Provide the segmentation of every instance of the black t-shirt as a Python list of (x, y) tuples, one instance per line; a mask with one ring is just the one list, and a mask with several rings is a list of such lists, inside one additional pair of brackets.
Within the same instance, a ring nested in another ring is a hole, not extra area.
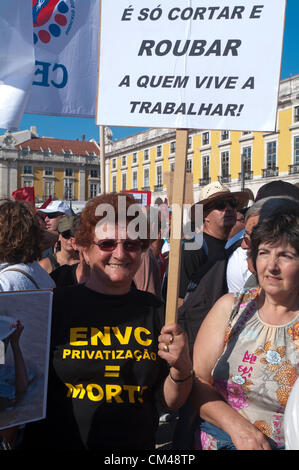
[(91, 290), (82, 285), (54, 289), (51, 343), (51, 357), (49, 371), (47, 419), (26, 425), (22, 448), (27, 449), (46, 448), (50, 449), (103, 450), (131, 450), (153, 449), (155, 444), (155, 435), (158, 424), (158, 415), (156, 407), (156, 395), (169, 371), (167, 363), (158, 357), (158, 337), (164, 321), (164, 305), (152, 294), (132, 289), (127, 295), (113, 296), (101, 294)]
[(182, 246), (181, 259), (180, 279), (179, 286), (179, 297), (184, 299), (187, 289), (188, 285), (191, 279), (193, 274), (206, 262), (216, 255), (219, 251), (223, 250), (228, 240), (222, 240), (214, 237), (205, 233), (204, 232), (203, 237), (207, 248), (207, 252), (203, 247), (190, 250), (184, 249), (184, 245)]
[(78, 282), (76, 276), (76, 270), (79, 263), (74, 263), (76, 264), (68, 265), (69, 264), (62, 265), (58, 267), (50, 273), (50, 275), (54, 281), (56, 285), (56, 287), (61, 287), (78, 284)]

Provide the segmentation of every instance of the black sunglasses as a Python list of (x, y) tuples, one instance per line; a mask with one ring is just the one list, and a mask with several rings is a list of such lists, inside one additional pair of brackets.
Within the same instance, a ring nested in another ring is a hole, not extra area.
[(238, 205), (238, 201), (234, 199), (229, 199), (225, 200), (221, 200), (216, 202), (212, 205), (211, 204), (211, 208), (218, 210), (223, 210), (226, 208), (227, 204), (229, 204), (231, 208), (235, 209)]
[(46, 217), (50, 219), (52, 219), (56, 218), (61, 215), (63, 214), (59, 212), (54, 212), (52, 213), (46, 213), (45, 216)]
[(65, 239), (71, 239), (69, 238), (73, 237), (72, 232), (70, 230), (66, 230), (68, 231), (60, 232), (60, 235)]
[(92, 243), (98, 246), (100, 250), (107, 252), (112, 252), (116, 249), (117, 245), (121, 243), (122, 244), (125, 251), (132, 252), (136, 252), (141, 249), (141, 244), (140, 240), (132, 240), (128, 239), (119, 241), (114, 239), (106, 239), (98, 242), (94, 242)]

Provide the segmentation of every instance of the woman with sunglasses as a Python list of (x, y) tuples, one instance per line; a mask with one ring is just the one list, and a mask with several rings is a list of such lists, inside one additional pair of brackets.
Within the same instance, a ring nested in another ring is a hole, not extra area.
[(288, 204), (273, 211), (253, 228), (251, 235), (250, 257), (258, 278), (258, 287), (235, 294), (227, 294), (218, 300), (205, 319), (198, 333), (194, 348), (194, 369), (195, 373), (194, 386), (191, 399), (200, 416), (196, 436), (196, 448), (206, 450), (267, 450), (284, 448), (284, 438), (283, 425), (285, 407), (290, 393), (299, 373), (299, 344), (298, 340), (299, 322), (299, 204), (295, 202), (295, 206)]
[[(140, 264), (141, 253), (149, 247), (149, 239), (134, 236), (133, 226), (138, 206), (130, 195), (106, 194), (90, 200), (81, 214), (79, 227), (76, 233), (76, 242), (82, 249), (84, 258), (90, 269), (90, 276), (86, 283), (54, 290), (50, 372), (49, 376), (47, 417), (43, 421), (26, 426), (22, 448), (74, 449), (79, 450), (150, 450), (155, 448), (155, 436), (158, 425), (157, 403), (161, 400), (168, 408), (177, 409), (182, 405), (191, 391), (192, 383), (192, 366), (187, 346), (186, 336), (177, 324), (164, 325), (164, 305), (152, 294), (132, 288), (132, 280)], [(138, 233), (147, 237), (147, 221), (141, 209), (138, 214)], [(111, 209), (115, 219), (106, 218)], [(123, 213), (119, 207), (125, 208), (125, 218)]]

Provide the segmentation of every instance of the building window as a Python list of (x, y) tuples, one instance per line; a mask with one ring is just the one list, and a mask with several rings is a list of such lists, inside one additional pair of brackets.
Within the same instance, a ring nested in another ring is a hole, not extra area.
[(191, 173), (192, 171), (192, 161), (191, 159), (187, 159), (186, 164), (186, 172)]
[(144, 161), (150, 160), (149, 159), (149, 149), (145, 149), (144, 152)]
[(132, 161), (133, 165), (135, 163), (137, 163), (137, 152), (134, 152), (133, 154)]
[(112, 169), (116, 169), (116, 158), (115, 158), (113, 159), (112, 160)]
[(138, 182), (137, 177), (138, 177), (138, 173), (137, 171), (133, 171), (132, 176), (132, 189), (135, 189), (136, 190), (138, 186)]
[(204, 132), (202, 135), (202, 145), (209, 145), (210, 139), (210, 137), (209, 132)]
[(33, 185), (33, 181), (31, 180), (24, 180), (23, 185), (25, 187), (32, 187)]
[(160, 145), (158, 146), (157, 147), (157, 152), (156, 156), (159, 157), (163, 156), (162, 155), (162, 146)]
[(162, 166), (158, 165), (160, 166), (157, 166), (156, 171), (156, 185), (158, 186), (162, 186)]
[(125, 167), (127, 165), (127, 161), (126, 156), (123, 156), (122, 159), (122, 167)]
[(230, 139), (229, 138), (229, 131), (227, 130), (223, 130), (225, 131), (221, 131), (221, 141), (226, 140)]
[(144, 169), (143, 180), (143, 187), (149, 187), (149, 169), (147, 168)]
[(299, 164), (299, 136), (295, 136), (294, 139), (294, 162), (295, 164)]
[(268, 170), (269, 168), (273, 169), (276, 168), (276, 141), (272, 141), (267, 143), (267, 166)]
[(54, 196), (54, 192), (55, 187), (54, 185), (54, 181), (46, 181), (44, 184), (44, 197), (47, 198), (50, 196)]
[(117, 192), (117, 179), (116, 175), (113, 175), (112, 178), (112, 192), (115, 193)]
[(127, 189), (126, 185), (127, 187), (127, 177), (126, 173), (122, 173), (122, 190), (126, 190)]
[(203, 179), (208, 180), (210, 176), (209, 173), (209, 165), (210, 167), (209, 159), (209, 155), (206, 155), (202, 157), (202, 175)]
[(299, 120), (299, 106), (296, 106), (294, 109), (294, 122), (298, 122)]
[(98, 169), (91, 169), (90, 172), (90, 177), (93, 178), (97, 178), (99, 177), (99, 173)]
[(73, 168), (65, 168), (65, 176), (68, 177), (72, 177), (74, 176), (74, 172)]
[(171, 162), (170, 165), (170, 171), (173, 172), (174, 172), (174, 162)]
[(229, 177), (229, 152), (227, 151), (221, 153), (221, 176), (225, 178)]
[(45, 156), (49, 156), (51, 154), (51, 150), (48, 148), (44, 149), (43, 148), (43, 153)]
[(249, 146), (243, 148), (243, 168), (245, 173), (251, 171), (252, 154), (252, 150), (251, 146)]
[(192, 137), (190, 136), (188, 136), (188, 149), (191, 149), (192, 147)]
[(177, 142), (173, 141), (171, 142), (170, 143), (170, 151), (171, 155), (173, 153), (175, 153), (176, 147), (176, 143)]
[(53, 173), (53, 168), (51, 167), (45, 167), (45, 168), (44, 172), (45, 176), (53, 176), (54, 172)]
[(99, 193), (99, 184), (97, 183), (90, 183), (90, 187), (89, 196), (91, 198), (96, 197)]
[(68, 181), (65, 181), (64, 189), (65, 199), (68, 200), (73, 200), (74, 192), (74, 183), (72, 181), (66, 180)]
[(27, 165), (23, 167), (23, 174), (28, 174), (32, 175), (33, 173), (33, 169), (31, 165)]

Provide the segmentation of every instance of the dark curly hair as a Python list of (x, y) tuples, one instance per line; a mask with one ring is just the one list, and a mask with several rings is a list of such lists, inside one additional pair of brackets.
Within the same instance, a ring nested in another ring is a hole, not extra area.
[[(109, 205), (113, 209), (115, 217), (115, 223), (120, 221), (122, 207), (126, 208), (126, 223), (128, 223), (137, 217), (141, 224), (145, 224), (147, 228), (146, 238), (140, 238), (142, 250), (146, 250), (149, 246), (150, 242), (149, 235), (149, 226), (146, 215), (145, 213), (140, 211), (141, 207), (130, 194), (120, 193), (113, 193), (109, 194), (104, 194), (90, 199), (81, 213), (79, 225), (76, 231), (75, 238), (76, 244), (82, 247), (89, 247), (94, 240), (96, 225), (109, 214), (105, 210), (105, 205)], [(128, 208), (133, 205), (136, 205), (136, 209), (139, 208), (134, 215), (128, 215)], [(119, 197), (121, 197), (121, 207)], [(100, 212), (100, 205), (102, 210)]]
[(35, 210), (32, 205), (24, 201), (17, 201), (3, 198), (0, 202), (0, 261), (12, 264), (21, 263), (27, 264), (37, 260), (41, 257), (41, 251), (42, 231), (40, 223), (36, 215)]

